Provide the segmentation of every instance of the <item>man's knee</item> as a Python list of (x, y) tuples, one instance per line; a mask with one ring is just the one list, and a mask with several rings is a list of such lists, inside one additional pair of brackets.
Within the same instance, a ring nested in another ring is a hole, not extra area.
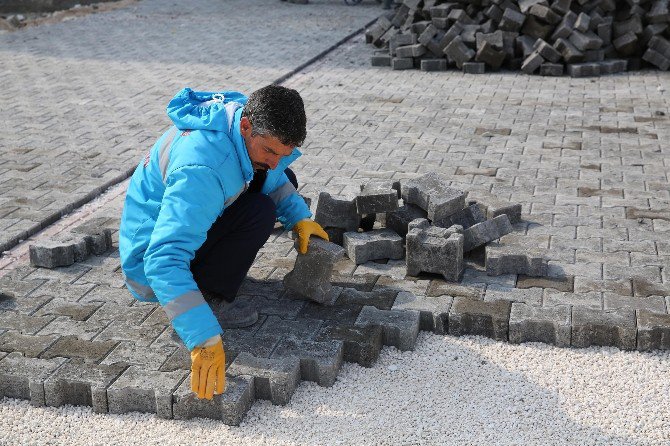
[(249, 219), (248, 224), (254, 227), (263, 236), (267, 239), (272, 231), (276, 220), (276, 205), (270, 197), (264, 194), (258, 193), (253, 193), (249, 194), (245, 194), (239, 199), (244, 201), (247, 208)]

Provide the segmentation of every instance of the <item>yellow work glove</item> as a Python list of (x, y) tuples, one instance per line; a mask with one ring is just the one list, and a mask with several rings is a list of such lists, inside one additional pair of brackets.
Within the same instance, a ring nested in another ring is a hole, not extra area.
[(205, 342), (202, 346), (196, 347), (191, 351), (191, 385), (192, 391), (196, 393), (198, 398), (212, 399), (216, 389), (217, 394), (223, 393), (225, 389), (225, 354), (222, 340), (220, 334)]
[(293, 230), (297, 235), (299, 242), (299, 248), (298, 250), (300, 254), (306, 254), (308, 249), (309, 236), (315, 235), (327, 241), (329, 241), (328, 235), (318, 223), (308, 219), (305, 219), (298, 222), (294, 225)]

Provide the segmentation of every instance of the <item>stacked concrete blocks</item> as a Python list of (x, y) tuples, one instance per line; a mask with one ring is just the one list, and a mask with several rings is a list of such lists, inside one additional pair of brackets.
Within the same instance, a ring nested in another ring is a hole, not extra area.
[(461, 190), (447, 186), (445, 180), (435, 173), (428, 173), (420, 177), (406, 181), (401, 186), (402, 196), (404, 204), (410, 204), (415, 205), (427, 212), (427, 218), (437, 224), (465, 207), (465, 200), (466, 194)]
[(330, 281), (335, 263), (344, 257), (344, 248), (316, 237), (311, 237), (307, 253), (298, 255), (293, 269), (284, 278), (283, 282), (286, 289), (296, 296), (323, 304), (332, 304), (337, 297), (338, 290), (332, 286)]
[(401, 237), (395, 232), (389, 229), (380, 229), (362, 233), (354, 232), (348, 232), (344, 234), (344, 247), (349, 258), (357, 265), (373, 260), (384, 259), (402, 259), (404, 256), (404, 250)]
[(502, 68), (519, 69), (529, 74), (539, 73), (544, 76), (559, 76), (565, 72), (575, 77), (609, 74), (636, 68), (645, 65), (663, 70), (670, 70), (670, 19), (668, 15), (667, 0), (628, 3), (619, 5), (614, 2), (597, 2), (561, 0), (532, 2), (527, 8), (526, 2), (495, 1), (464, 5), (449, 3), (435, 5), (433, 1), (416, 4), (415, 0), (404, 0), (391, 21), (384, 16), (366, 31), (366, 40), (378, 48), (387, 49), (387, 58), (382, 60), (378, 54), (371, 56), (374, 65), (390, 65), (395, 69), (420, 68), (425, 71), (442, 70), (453, 65), (467, 73), (481, 73)]
[(463, 231), (464, 240), (464, 244), (463, 248), (464, 252), (468, 252), (487, 243), (496, 240), (505, 235), (511, 233), (513, 229), (508, 216), (504, 214), (474, 225), (468, 228)]
[(457, 226), (449, 228), (432, 227), (427, 219), (418, 219), (411, 223), (406, 239), (406, 253), (407, 274), (415, 276), (422, 272), (441, 274), (447, 281), (455, 282), (459, 281), (464, 269), (463, 255), (464, 237), (460, 232), (461, 228)]

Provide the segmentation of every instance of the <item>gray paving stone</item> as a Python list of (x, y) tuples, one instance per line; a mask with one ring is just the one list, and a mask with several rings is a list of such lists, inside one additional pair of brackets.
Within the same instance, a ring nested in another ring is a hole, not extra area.
[(94, 312), (100, 308), (101, 304), (82, 304), (74, 302), (71, 302), (61, 298), (53, 298), (33, 314), (36, 316), (66, 316), (78, 321), (83, 321), (89, 318)]
[(172, 418), (172, 395), (184, 379), (188, 379), (189, 373), (181, 370), (170, 372), (149, 371), (135, 366), (130, 366), (107, 388), (107, 396), (109, 413), (121, 414), (135, 411), (139, 412), (156, 413), (159, 418)]
[(363, 305), (341, 305), (325, 306), (315, 303), (308, 303), (300, 313), (299, 316), (301, 318), (318, 319), (326, 321), (336, 321), (342, 324), (353, 324), (358, 316), (358, 315)]
[(474, 299), (482, 300), (484, 295), (485, 285), (469, 286), (451, 283), (440, 280), (431, 280), (425, 295), (433, 297), (446, 295), (454, 297), (458, 296), (467, 297)]
[(594, 345), (601, 346), (615, 346), (623, 350), (631, 350), (636, 348), (636, 326), (635, 311), (628, 309), (611, 310), (607, 311), (579, 306), (574, 306), (572, 310), (572, 338), (571, 343), (573, 347), (586, 347)]
[(25, 335), (15, 331), (5, 331), (0, 337), (0, 351), (9, 352), (19, 352), (28, 357), (37, 357), (56, 341), (59, 337), (56, 335), (47, 336), (31, 335)]
[(309, 243), (308, 252), (303, 255), (299, 253), (293, 270), (286, 275), (283, 282), (286, 289), (293, 294), (324, 304), (332, 304), (336, 298), (337, 290), (332, 287), (330, 281), (335, 263), (344, 256), (344, 249), (337, 245), (312, 236)]
[(458, 189), (448, 186), (446, 181), (437, 174), (433, 173), (429, 173), (420, 177), (406, 181), (401, 183), (402, 197), (405, 204), (414, 204), (427, 212), (427, 218), (432, 221), (441, 221), (465, 207), (465, 193)]
[(109, 325), (94, 337), (96, 341), (105, 341), (109, 340), (116, 341), (129, 341), (141, 346), (148, 346), (157, 339), (160, 334), (164, 331), (164, 327), (160, 326), (149, 326), (137, 325), (131, 322), (118, 321)]
[(175, 419), (206, 418), (220, 420), (225, 424), (235, 426), (239, 425), (255, 400), (254, 378), (249, 376), (226, 377), (226, 388), (223, 394), (214, 396), (212, 400), (200, 399), (192, 392), (189, 378), (184, 380), (173, 394), (173, 414)]
[(498, 239), (504, 235), (512, 232), (513, 230), (509, 218), (505, 213), (492, 219), (481, 223), (476, 224), (469, 228), (463, 231), (464, 240), (463, 251), (468, 252), (491, 241)]
[(342, 341), (343, 345), (343, 360), (347, 362), (357, 363), (364, 367), (372, 367), (378, 358), (383, 344), (383, 332), (381, 326), (373, 326), (361, 327), (336, 324), (323, 326), (316, 337), (316, 341), (324, 341), (333, 340)]
[(344, 242), (343, 246), (347, 253), (347, 256), (356, 264), (361, 264), (372, 260), (387, 259), (402, 259), (404, 256), (404, 250), (401, 237), (394, 231), (390, 229), (379, 229), (361, 233), (355, 232), (346, 232), (344, 235)]
[(420, 312), (420, 330), (427, 331), (431, 331), (437, 334), (447, 334), (448, 313), (454, 298), (450, 296), (437, 296), (433, 297), (417, 296), (409, 292), (400, 292), (396, 298), (392, 308), (394, 310), (415, 310)]
[(247, 353), (240, 353), (227, 370), (227, 374), (232, 377), (251, 376), (254, 380), (254, 397), (258, 399), (269, 400), (275, 405), (287, 405), (300, 380), (300, 360), (295, 357), (276, 359), (257, 358)]
[(58, 338), (45, 352), (41, 354), (41, 358), (46, 359), (50, 359), (58, 357), (75, 358), (81, 359), (87, 362), (98, 363), (103, 360), (118, 343), (114, 341), (92, 341), (72, 336), (65, 335)]
[(283, 320), (276, 316), (269, 316), (262, 325), (255, 335), (259, 337), (270, 337), (281, 338), (281, 337), (297, 339), (313, 339), (322, 324), (322, 320), (310, 319)]
[(670, 315), (666, 314), (660, 314), (644, 310), (640, 310), (636, 312), (637, 314), (637, 349), (642, 351), (655, 350), (670, 350)]
[(403, 351), (413, 350), (419, 330), (420, 322), (420, 315), (418, 311), (408, 310), (380, 310), (371, 306), (364, 306), (355, 324), (362, 327), (371, 326), (381, 326), (383, 333), (383, 339), (384, 345), (394, 346)]
[(463, 248), (464, 238), (458, 225), (448, 229), (429, 225), (427, 219), (417, 220), (410, 224), (410, 229), (406, 238), (406, 249), (407, 275), (416, 276), (421, 272), (436, 273), (440, 274), (448, 281), (456, 282), (460, 280), (464, 268), (463, 259)]
[(408, 226), (410, 222), (418, 218), (427, 218), (427, 212), (417, 206), (409, 204), (405, 204), (395, 211), (387, 213), (386, 212), (384, 225), (404, 238), (408, 231)]
[(356, 196), (355, 200), (356, 208), (359, 215), (390, 212), (398, 209), (398, 195), (397, 191), (383, 184), (373, 182), (363, 186), (361, 192)]
[(337, 306), (372, 306), (381, 310), (390, 310), (399, 292), (399, 289), (385, 288), (375, 289), (369, 292), (356, 290), (356, 289), (346, 288), (348, 289), (343, 289), (336, 302)]
[(509, 288), (496, 285), (489, 285), (484, 296), (484, 301), (507, 300), (513, 302), (518, 302), (537, 306), (542, 304), (543, 292), (542, 288), (533, 288), (527, 289)]
[(516, 284), (517, 288), (525, 289), (530, 288), (552, 288), (564, 292), (570, 292), (575, 291), (575, 279), (573, 276), (553, 277), (532, 277), (524, 275), (519, 275)]
[(0, 396), (28, 400), (35, 406), (45, 406), (44, 380), (68, 360), (64, 358), (47, 359), (29, 358), (23, 357), (19, 352), (6, 354), (0, 361)]
[(605, 310), (621, 309), (644, 310), (657, 313), (666, 314), (667, 312), (665, 302), (665, 298), (661, 296), (655, 296), (637, 297), (625, 296), (609, 293), (605, 293), (603, 303)]
[(126, 367), (122, 365), (102, 365), (86, 364), (75, 361), (69, 361), (63, 365), (44, 381), (45, 401), (47, 406), (59, 407), (67, 404), (81, 406), (90, 406), (95, 413), (108, 413), (107, 394), (106, 390), (109, 385), (120, 376)]
[(456, 336), (469, 335), (478, 335), (504, 341), (508, 340), (509, 319), (511, 302), (500, 300), (491, 302), (487, 302), (461, 297), (456, 297), (450, 309), (448, 318), (449, 322), (449, 333)]
[(272, 354), (271, 358), (276, 359), (296, 357), (300, 360), (301, 379), (318, 383), (319, 385), (328, 387), (333, 385), (335, 381), (343, 360), (343, 342), (338, 340), (320, 341), (312, 341), (289, 339), (283, 339), (278, 344)]
[(159, 370), (161, 366), (166, 360), (177, 348), (169, 346), (138, 346), (131, 342), (121, 342), (99, 363), (103, 365), (122, 364), (138, 366), (145, 370)]
[[(454, 225), (458, 225), (465, 229), (482, 222), (486, 220), (486, 217), (480, 206), (475, 202), (469, 202), (467, 207), (439, 221), (433, 221), (432, 223), (437, 226), (448, 228)], [(426, 218), (419, 216), (415, 218)]]
[(515, 302), (511, 306), (509, 325), (509, 341), (513, 343), (532, 342), (542, 342), (562, 347), (569, 347), (571, 339), (571, 306), (541, 307)]
[[(0, 329), (11, 330), (15, 330), (21, 333), (31, 335), (36, 334), (46, 326), (48, 326), (54, 318), (48, 316), (38, 317), (11, 311), (4, 311), (0, 313)], [(49, 333), (40, 333), (43, 334), (51, 334)]]
[(314, 219), (317, 222), (324, 228), (338, 228), (347, 231), (355, 231), (358, 227), (360, 218), (356, 209), (356, 205), (353, 199), (334, 197), (326, 192), (320, 192)]
[(486, 266), (487, 274), (495, 276), (507, 274), (522, 274), (528, 276), (542, 277), (547, 275), (548, 261), (545, 252), (538, 250), (530, 250), (510, 245), (504, 245), (497, 243), (491, 243), (486, 246)]

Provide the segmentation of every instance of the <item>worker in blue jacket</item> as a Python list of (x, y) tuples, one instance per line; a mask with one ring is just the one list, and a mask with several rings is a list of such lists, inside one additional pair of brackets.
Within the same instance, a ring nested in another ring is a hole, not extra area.
[[(225, 354), (221, 336), (224, 328), (236, 328), (254, 324), (259, 317), (254, 308), (234, 298), (257, 253), (269, 237), (277, 219), (287, 228), (297, 233), (300, 253), (306, 253), (310, 234), (329, 239), (324, 230), (313, 220), (305, 202), (297, 192), (297, 180), (288, 165), (300, 156), (299, 149), (306, 136), (306, 119), (303, 101), (297, 91), (272, 84), (256, 91), (247, 98), (239, 92), (227, 91), (217, 93), (197, 92), (185, 87), (169, 102), (167, 112), (174, 125), (161, 136), (137, 167), (128, 186), (119, 233), (119, 247), (126, 286), (137, 300), (160, 303), (177, 333), (191, 352), (191, 384), (198, 397), (211, 399), (214, 393), (223, 393), (225, 385)], [(203, 295), (222, 301), (218, 320)]]

